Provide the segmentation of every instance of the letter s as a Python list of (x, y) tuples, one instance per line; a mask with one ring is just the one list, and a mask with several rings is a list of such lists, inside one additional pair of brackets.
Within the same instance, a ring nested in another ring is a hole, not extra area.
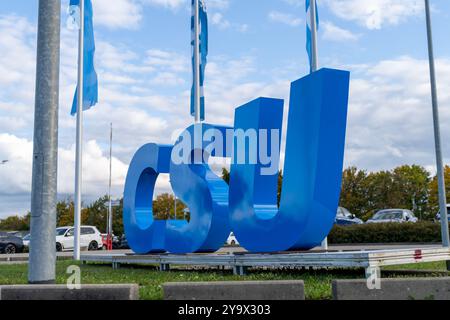
[[(175, 253), (208, 252), (214, 252), (222, 247), (231, 231), (229, 223), (228, 210), (228, 186), (221, 177), (214, 174), (207, 163), (209, 156), (223, 157), (227, 155), (227, 146), (223, 143), (227, 127), (215, 126), (204, 124), (198, 124), (190, 127), (183, 133), (175, 145), (172, 154), (170, 168), (170, 178), (172, 187), (176, 195), (190, 208), (190, 222), (168, 221), (166, 232), (166, 247), (168, 251)], [(210, 144), (214, 147), (208, 152), (209, 147), (204, 138), (206, 133), (213, 131), (216, 135), (215, 140)], [(177, 158), (183, 158), (184, 162), (176, 161)], [(178, 146), (183, 146), (181, 151)], [(220, 154), (223, 150), (226, 154)]]

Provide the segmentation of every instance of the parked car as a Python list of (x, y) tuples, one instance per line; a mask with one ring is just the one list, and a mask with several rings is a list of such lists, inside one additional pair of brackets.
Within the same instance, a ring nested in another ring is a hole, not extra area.
[(120, 239), (120, 243), (119, 248), (122, 249), (130, 249), (129, 244), (128, 246), (128, 241), (125, 234), (124, 233)]
[(22, 238), (24, 246), (27, 247), (29, 247), (30, 242), (31, 238), (31, 234), (29, 233)]
[[(103, 246), (101, 234), (95, 226), (81, 226), (80, 235), (80, 246), (83, 248), (87, 248), (92, 251), (102, 249)], [(74, 227), (61, 227), (56, 229), (56, 249), (59, 253), (61, 251), (74, 250)]]
[(363, 224), (363, 221), (355, 216), (354, 214), (350, 213), (347, 209), (342, 207), (338, 207), (337, 212), (335, 223), (336, 225), (345, 226), (352, 225)]
[[(119, 249), (120, 247), (120, 243), (121, 241), (119, 237), (113, 234), (112, 237), (112, 248), (115, 249)], [(102, 238), (102, 248), (105, 249), (107, 248), (107, 239), (108, 235), (106, 234), (101, 234)]]
[(227, 245), (234, 246), (238, 246), (239, 244), (239, 243), (233, 232), (231, 232), (227, 240)]
[(0, 233), (0, 253), (11, 254), (19, 253), (23, 252), (24, 247), (22, 239), (19, 237), (3, 232), (4, 233)]
[(9, 231), (8, 234), (15, 236), (16, 236), (23, 239), (28, 233), (29, 235), (29, 231)]
[(397, 223), (410, 222), (414, 223), (418, 222), (418, 218), (414, 215), (412, 211), (404, 209), (388, 209), (384, 210), (379, 210), (372, 218), (367, 221), (367, 223)]
[[(435, 219), (436, 221), (440, 221), (441, 219), (441, 215), (439, 210), (435, 217)], [(447, 211), (448, 219), (450, 222), (450, 204), (447, 204)]]

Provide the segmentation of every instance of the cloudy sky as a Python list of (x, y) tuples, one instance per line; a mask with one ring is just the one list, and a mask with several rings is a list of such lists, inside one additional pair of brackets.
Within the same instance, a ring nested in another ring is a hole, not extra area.
[[(189, 113), (189, 94), (191, 82), (190, 59), (190, 0), (93, 0), (97, 48), (96, 65), (100, 82), (100, 104), (85, 114), (84, 198), (86, 202), (107, 192), (109, 123), (113, 122), (115, 129), (113, 169), (114, 196), (120, 197), (128, 165), (133, 154), (142, 144), (150, 142), (170, 143), (173, 132), (193, 123)], [(419, 164), (433, 170), (434, 156), (423, 0), (318, 0), (320, 13), (319, 53), (321, 66), (351, 70), (352, 74), (346, 153), (346, 166), (353, 165), (369, 170), (390, 169), (399, 164)], [(210, 21), (210, 51), (206, 83), (207, 121), (232, 125), (235, 108), (260, 95), (288, 99), (289, 83), (307, 74), (308, 66), (305, 48), (305, 27), (304, 0), (206, 0)], [(0, 167), (0, 217), (24, 213), (29, 209), (31, 180), (37, 13), (38, 0), (3, 1), (0, 11), (0, 160), (9, 159), (9, 163)], [(75, 121), (69, 114), (76, 81), (77, 35), (65, 27), (68, 0), (62, 0), (59, 159), (58, 191), (61, 199), (73, 194)], [(433, 0), (433, 16), (445, 161), (450, 162), (450, 95), (450, 44), (448, 37), (450, 26), (450, 2), (446, 0)], [(159, 185), (159, 192), (168, 190), (167, 176)]]

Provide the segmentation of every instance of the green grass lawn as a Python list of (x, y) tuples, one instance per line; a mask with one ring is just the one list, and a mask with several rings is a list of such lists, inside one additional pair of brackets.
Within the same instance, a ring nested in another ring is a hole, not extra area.
[[(169, 272), (160, 272), (153, 266), (128, 266), (122, 265), (120, 269), (114, 271), (110, 265), (93, 264), (83, 265), (70, 261), (58, 261), (57, 266), (57, 283), (64, 284), (69, 276), (66, 272), (68, 266), (75, 264), (81, 266), (82, 284), (104, 284), (137, 283), (140, 287), (140, 298), (147, 300), (163, 299), (162, 284), (166, 282), (205, 281), (260, 280), (304, 280), (306, 297), (312, 300), (331, 299), (331, 283), (332, 279), (364, 278), (364, 271), (361, 269), (339, 270), (305, 271), (301, 270), (259, 271), (249, 271), (248, 275), (244, 277), (234, 276), (230, 270), (221, 271), (217, 270), (199, 271), (190, 271), (175, 269)], [(13, 284), (27, 284), (27, 264), (18, 265), (0, 265), (0, 285)], [(445, 271), (445, 262), (432, 263), (408, 265), (395, 268), (400, 273), (390, 272), (382, 276), (393, 277), (404, 277), (400, 271), (413, 269), (418, 270)], [(428, 276), (440, 276), (431, 272)], [(388, 270), (395, 270), (392, 266)], [(424, 276), (423, 273), (416, 276)], [(407, 275), (410, 277), (415, 275)]]

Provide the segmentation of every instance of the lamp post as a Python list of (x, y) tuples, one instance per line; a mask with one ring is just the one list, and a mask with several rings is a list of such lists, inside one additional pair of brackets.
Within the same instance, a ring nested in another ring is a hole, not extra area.
[[(441, 220), (441, 225), (442, 245), (447, 248), (449, 248), (449, 237), (448, 218), (446, 200), (445, 179), (443, 169), (443, 161), (441, 145), (441, 140), (439, 116), (439, 112), (436, 80), (434, 56), (432, 32), (432, 27), (429, 0), (425, 0), (426, 21), (429, 59), (432, 105), (434, 132), (435, 143), (436, 161), (439, 196), (439, 204)], [(449, 262), (446, 266), (450, 267)]]
[(56, 253), (55, 246), (57, 183), (58, 135), (59, 78), (60, 56), (60, 34), (61, 0), (39, 0), (39, 6), (38, 23), (35, 100), (33, 158), (31, 209), (31, 237), (28, 276), (28, 282), (33, 284), (55, 283)]

